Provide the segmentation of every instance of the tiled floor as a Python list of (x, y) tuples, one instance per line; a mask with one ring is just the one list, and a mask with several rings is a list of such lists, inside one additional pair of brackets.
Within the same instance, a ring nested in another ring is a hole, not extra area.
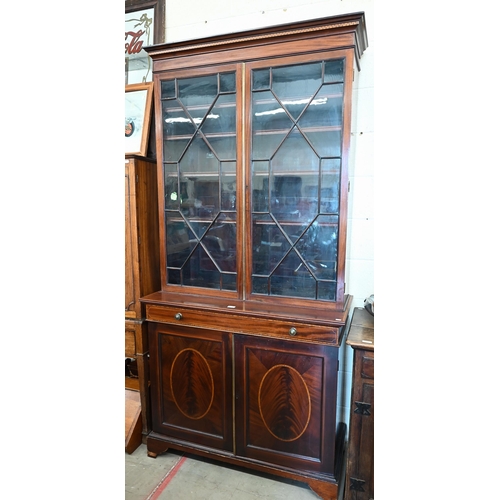
[(146, 445), (142, 444), (131, 455), (125, 454), (125, 500), (224, 500), (228, 499), (243, 500), (316, 500), (320, 498), (304, 483), (258, 473), (245, 469), (170, 450), (154, 459), (147, 456)]

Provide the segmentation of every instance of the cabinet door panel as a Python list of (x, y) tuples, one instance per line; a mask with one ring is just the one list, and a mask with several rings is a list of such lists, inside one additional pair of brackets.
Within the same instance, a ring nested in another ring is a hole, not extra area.
[(236, 436), (237, 454), (262, 461), (299, 469), (333, 474), (336, 411), (337, 363), (338, 349), (334, 347), (235, 335), (236, 417), (241, 426)]
[(153, 429), (169, 437), (195, 442), (200, 445), (227, 450), (232, 450), (231, 371), (229, 334), (198, 329), (189, 329), (150, 323), (150, 348), (152, 365), (151, 382), (151, 392), (153, 412), (152, 417)]

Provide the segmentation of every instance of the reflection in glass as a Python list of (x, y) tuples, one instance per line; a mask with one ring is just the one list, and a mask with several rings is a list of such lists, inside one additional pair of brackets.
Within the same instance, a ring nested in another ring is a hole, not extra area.
[(312, 63), (254, 70), (252, 77), (252, 143), (251, 147), (252, 211), (252, 293), (333, 301), (336, 297), (338, 223), (342, 143), (344, 60), (340, 59)]

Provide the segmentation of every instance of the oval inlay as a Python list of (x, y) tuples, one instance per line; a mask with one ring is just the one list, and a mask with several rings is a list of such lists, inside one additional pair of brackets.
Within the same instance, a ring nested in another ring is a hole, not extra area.
[(309, 423), (311, 412), (311, 401), (309, 391), (303, 377), (293, 368), (287, 365), (276, 365), (265, 374), (260, 384), (258, 398), (259, 410), (265, 426), (274, 437), (282, 441), (293, 441), (299, 438), (305, 431)]
[(190, 348), (188, 348), (179, 352), (173, 361), (170, 376), (171, 389), (174, 401), (180, 412), (188, 418), (197, 420), (203, 418), (208, 412), (212, 405), (214, 397), (214, 385), (212, 373), (209, 365), (206, 359), (200, 352)]

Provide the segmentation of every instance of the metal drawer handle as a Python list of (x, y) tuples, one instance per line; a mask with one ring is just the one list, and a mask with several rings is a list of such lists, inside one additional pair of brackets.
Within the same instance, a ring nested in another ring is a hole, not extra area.
[(181, 320), (182, 319), (182, 315), (181, 313), (177, 313), (175, 316), (176, 321), (177, 320)]
[(289, 331), (289, 333), (291, 336), (295, 336), (297, 333), (297, 329), (295, 327), (291, 327)]

